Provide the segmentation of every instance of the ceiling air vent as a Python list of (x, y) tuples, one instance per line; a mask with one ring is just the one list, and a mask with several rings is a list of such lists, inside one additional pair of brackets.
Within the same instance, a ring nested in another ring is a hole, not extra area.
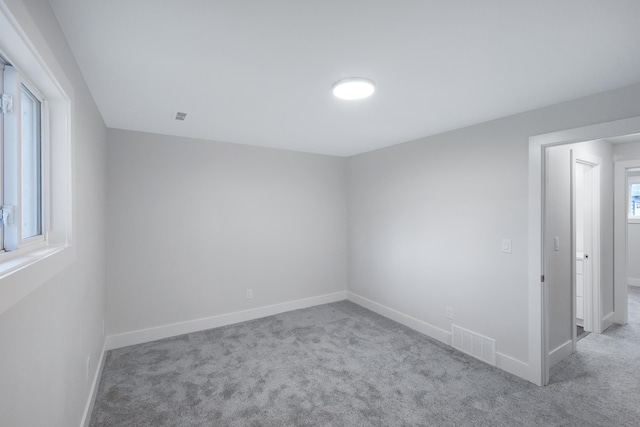
[(186, 118), (187, 113), (183, 112), (177, 112), (175, 116), (175, 120), (184, 121)]

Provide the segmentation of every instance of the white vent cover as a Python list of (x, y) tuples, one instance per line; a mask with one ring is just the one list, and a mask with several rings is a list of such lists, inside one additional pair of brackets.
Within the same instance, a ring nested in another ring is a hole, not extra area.
[(452, 331), (453, 339), (452, 346), (461, 351), (477, 358), (491, 365), (495, 366), (495, 340), (460, 327), (456, 325), (452, 325)]
[(177, 112), (175, 115), (175, 120), (185, 121), (187, 113), (183, 112)]

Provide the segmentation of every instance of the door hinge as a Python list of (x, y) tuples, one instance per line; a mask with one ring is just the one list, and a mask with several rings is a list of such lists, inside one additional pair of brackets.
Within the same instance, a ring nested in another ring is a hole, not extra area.
[(545, 276), (543, 275), (541, 275), (541, 282), (544, 283), (545, 281)]
[(13, 113), (13, 96), (6, 94), (1, 94), (0, 97), (0, 114), (4, 114)]

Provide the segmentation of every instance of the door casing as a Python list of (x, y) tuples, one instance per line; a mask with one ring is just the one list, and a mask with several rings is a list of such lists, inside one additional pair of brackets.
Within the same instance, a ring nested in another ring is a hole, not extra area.
[[(543, 184), (545, 173), (543, 158), (545, 149), (552, 146), (609, 138), (640, 133), (640, 117), (631, 118), (529, 137), (529, 192), (528, 205), (529, 219), (528, 223), (529, 249), (528, 261), (529, 339), (529, 381), (539, 385), (547, 385), (549, 378), (547, 338), (548, 334), (548, 305), (546, 301), (547, 290), (544, 281), (543, 224), (542, 220), (544, 211)], [(614, 258), (615, 285), (614, 292), (616, 296), (614, 309), (616, 322), (619, 323), (617, 311), (622, 309), (618, 296), (620, 296), (620, 271), (622, 267), (619, 256)], [(618, 236), (625, 231), (619, 231), (619, 212), (616, 216), (614, 237), (616, 251), (621, 243)], [(616, 197), (616, 206), (619, 210), (619, 197)], [(625, 273), (627, 260), (623, 260)], [(626, 248), (626, 236), (622, 248)], [(616, 195), (619, 187), (616, 183)]]

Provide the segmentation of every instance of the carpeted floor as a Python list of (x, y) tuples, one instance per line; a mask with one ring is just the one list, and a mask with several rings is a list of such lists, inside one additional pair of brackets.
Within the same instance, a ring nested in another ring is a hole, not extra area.
[(585, 329), (581, 326), (577, 326), (577, 339), (578, 341), (590, 334), (590, 332), (583, 330)]
[(469, 357), (403, 326), (346, 301), (282, 314), (262, 319), (115, 350), (108, 352), (90, 426), (466, 426), (640, 426), (640, 289), (634, 287), (630, 292), (630, 324), (625, 326), (613, 326), (602, 335), (590, 334), (578, 343), (578, 352), (552, 369), (550, 386), (541, 388)]

